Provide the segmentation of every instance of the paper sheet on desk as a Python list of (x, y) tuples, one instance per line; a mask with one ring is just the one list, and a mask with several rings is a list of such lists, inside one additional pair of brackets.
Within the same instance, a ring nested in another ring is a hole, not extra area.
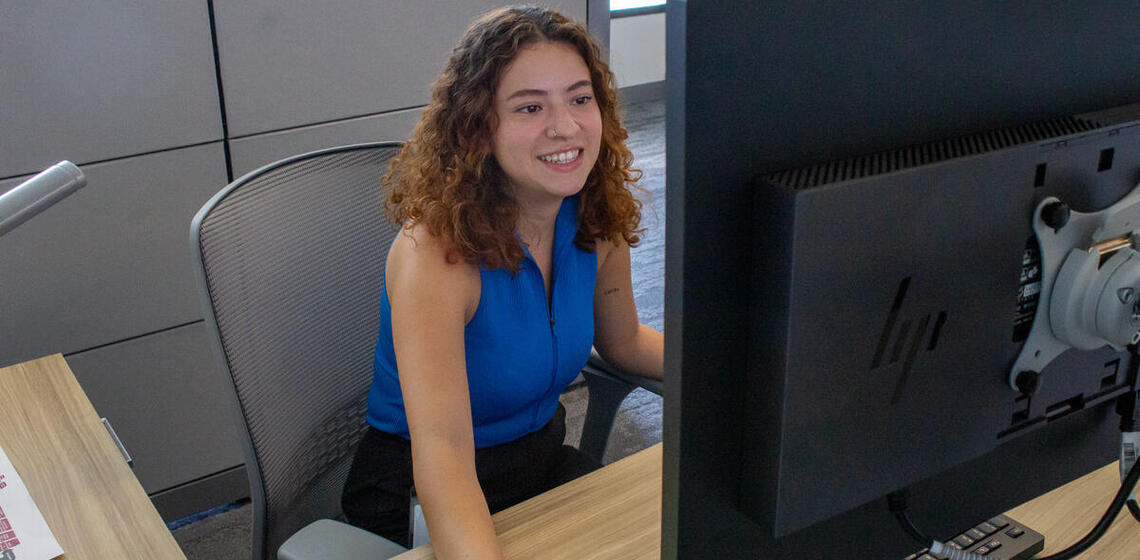
[(4, 451), (0, 447), (0, 560), (49, 560), (64, 554), (61, 548)]

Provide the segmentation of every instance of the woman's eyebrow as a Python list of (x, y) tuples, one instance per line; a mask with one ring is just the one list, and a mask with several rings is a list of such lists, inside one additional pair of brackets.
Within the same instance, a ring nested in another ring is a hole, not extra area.
[(514, 92), (505, 99), (508, 101), (520, 97), (526, 97), (535, 96), (540, 97), (548, 95), (545, 90), (535, 89), (523, 89)]
[[(549, 93), (545, 90), (537, 89), (522, 89), (514, 92), (505, 99), (508, 101), (519, 97), (538, 96), (545, 96)], [(580, 88), (591, 86), (591, 81), (584, 79), (573, 84), (566, 89), (567, 92), (573, 91)]]
[(584, 79), (579, 81), (568, 87), (566, 91), (568, 92), (584, 87), (588, 87), (592, 85), (590, 80)]

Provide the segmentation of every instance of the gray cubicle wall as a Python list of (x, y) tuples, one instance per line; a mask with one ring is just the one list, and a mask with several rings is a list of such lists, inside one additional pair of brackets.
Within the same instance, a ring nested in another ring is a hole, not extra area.
[(0, 179), (35, 172), (67, 156), (77, 163), (100, 161), (220, 140), (222, 132), (206, 2), (147, 2), (43, 0), (7, 0), (0, 4)]
[[(190, 217), (211, 195), (240, 174), (289, 155), (341, 144), (407, 138), (428, 98), (428, 89), (455, 40), (474, 16), (502, 3), (488, 0), (432, 0), (307, 2), (274, 0), (120, 1), (15, 0), (0, 5), (0, 193), (58, 160), (71, 159), (88, 174), (88, 186), (0, 240), (0, 366), (56, 352), (63, 353), (100, 415), (108, 417), (134, 458), (136, 475), (164, 517), (170, 520), (248, 495), (241, 451), (202, 320), (187, 245)], [(547, 3), (584, 22), (590, 9), (594, 30), (609, 30), (606, 0), (561, 0)]]

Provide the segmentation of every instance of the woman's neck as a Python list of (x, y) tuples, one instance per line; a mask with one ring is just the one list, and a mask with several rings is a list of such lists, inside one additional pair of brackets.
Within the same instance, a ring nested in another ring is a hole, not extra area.
[(561, 206), (561, 199), (543, 204), (519, 204), (519, 215), (516, 230), (524, 243), (530, 247), (539, 247), (552, 243), (558, 213)]

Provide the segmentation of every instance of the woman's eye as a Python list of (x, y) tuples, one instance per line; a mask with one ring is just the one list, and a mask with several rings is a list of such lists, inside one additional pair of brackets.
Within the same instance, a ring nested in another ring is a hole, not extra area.
[(519, 108), (518, 111), (524, 113), (534, 113), (540, 111), (540, 106), (533, 104), (531, 105), (527, 105)]
[(580, 105), (588, 103), (593, 97), (589, 95), (585, 95), (578, 97), (574, 100), (575, 103)]

